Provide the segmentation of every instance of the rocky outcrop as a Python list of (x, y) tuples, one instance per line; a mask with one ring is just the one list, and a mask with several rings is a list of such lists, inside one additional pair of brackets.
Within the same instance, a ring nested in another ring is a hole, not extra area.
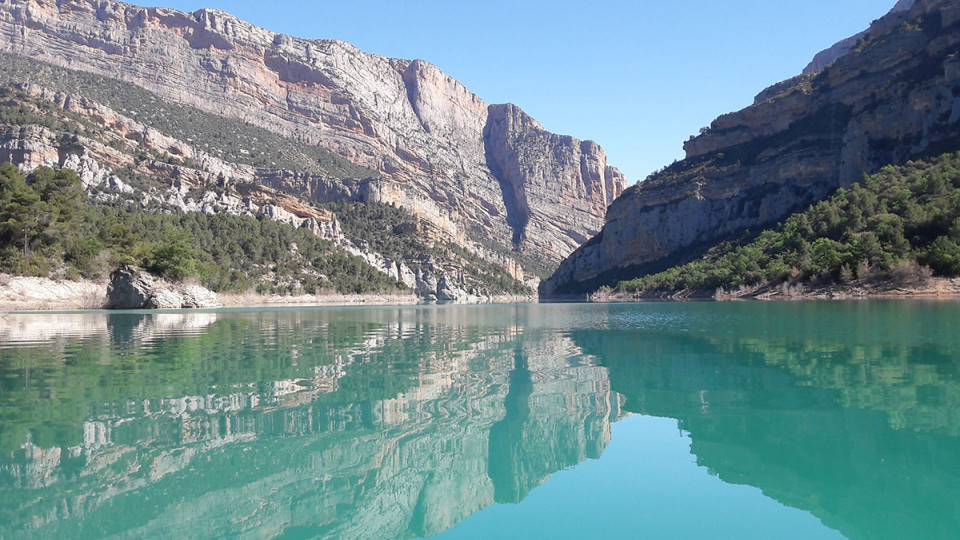
[(95, 309), (103, 307), (106, 295), (106, 284), (83, 281), (57, 280), (34, 277), (13, 277), (6, 274), (0, 274), (0, 310), (56, 310), (79, 309)]
[(163, 8), (141, 8), (118, 2), (86, 0), (6, 0), (0, 3), (0, 51), (131, 83), (156, 94), (160, 99), (187, 105), (320, 147), (377, 172), (383, 180), (366, 184), (367, 191), (326, 187), (301, 193), (399, 204), (448, 233), (452, 241), (493, 243), (501, 254), (517, 251), (519, 260), (538, 271), (552, 267), (566, 254), (601, 228), (607, 205), (626, 186), (622, 175), (608, 164), (600, 146), (547, 133), (513, 106), (489, 106), (458, 82), (428, 62), (391, 59), (365, 53), (342, 41), (297, 39), (259, 28), (220, 11), (204, 9), (191, 14)]
[[(479, 285), (488, 269), (479, 269), (461, 257), (448, 255), (438, 260), (419, 253), (402, 254), (397, 261), (384, 257), (364, 241), (345, 237), (336, 214), (316, 204), (341, 200), (396, 203), (394, 185), (380, 178), (338, 180), (317, 174), (285, 170), (273, 171), (247, 167), (218, 159), (184, 141), (160, 135), (133, 120), (95, 102), (29, 85), (0, 91), (6, 99), (0, 99), (0, 107), (32, 109), (45, 125), (63, 123), (58, 132), (40, 125), (0, 131), (0, 161), (3, 149), (22, 149), (13, 159), (27, 172), (41, 165), (75, 170), (93, 199), (114, 205), (126, 202), (150, 210), (226, 214), (273, 220), (312, 231), (414, 291), (419, 291), (424, 299), (463, 302), (489, 301), (500, 290), (487, 290)], [(405, 234), (416, 233), (426, 243), (450, 241), (449, 234), (434, 223), (413, 219), (405, 225)], [(526, 279), (522, 267), (510, 258), (491, 250), (480, 255), (520, 282)], [(98, 123), (110, 117), (106, 127), (97, 131), (96, 138), (69, 133), (76, 117)], [(439, 205), (413, 193), (405, 202), (439, 216)], [(146, 182), (140, 177), (136, 187), (120, 179), (113, 171), (118, 169), (130, 175), (130, 169), (157, 181)], [(192, 167), (178, 162), (181, 155), (190, 158)], [(143, 159), (144, 149), (150, 150), (154, 159)], [(415, 270), (420, 270), (424, 277), (418, 281)], [(303, 193), (303, 197), (293, 197), (289, 193)], [(444, 280), (450, 285), (438, 290)], [(455, 239), (465, 243), (465, 237)]]
[[(114, 202), (122, 195), (134, 196), (141, 206), (168, 206), (183, 212), (255, 216), (309, 229), (320, 237), (335, 241), (344, 240), (340, 225), (333, 213), (309, 204), (281, 191), (282, 183), (269, 181), (272, 177), (291, 173), (284, 171), (265, 173), (265, 181), (261, 182), (260, 171), (219, 160), (185, 142), (167, 136), (97, 103), (33, 86), (24, 89), (30, 95), (54, 104), (66, 112), (106, 126), (102, 132), (120, 140), (137, 139), (136, 146), (126, 147), (115, 141), (112, 146), (86, 136), (72, 135), (35, 125), (0, 130), (0, 162), (10, 161), (28, 173), (41, 166), (72, 169), (77, 173), (87, 191), (100, 201)], [(155, 187), (149, 191), (137, 189), (122, 180), (113, 170), (138, 166), (137, 172), (169, 181), (169, 187), (163, 191)], [(164, 156), (183, 156), (196, 161), (197, 168), (168, 164), (157, 161), (136, 163), (131, 153), (148, 150)]]
[(736, 233), (766, 226), (887, 164), (899, 164), (916, 157), (956, 150), (960, 145), (957, 135), (960, 123), (960, 4), (956, 0), (918, 0), (908, 11), (896, 11), (873, 23), (860, 45), (818, 73), (800, 76), (762, 92), (754, 106), (717, 118), (706, 132), (684, 144), (688, 157), (630, 189), (611, 206), (603, 231), (569, 257), (541, 288), (541, 295), (578, 293), (664, 267), (696, 254), (698, 248)]
[(222, 303), (216, 294), (199, 285), (182, 284), (171, 284), (159, 279), (136, 267), (124, 266), (114, 271), (110, 277), (110, 283), (107, 289), (107, 309), (161, 309), (206, 308), (220, 307)]
[(473, 288), (469, 288), (462, 275), (454, 275), (442, 269), (428, 264), (426, 269), (418, 269), (415, 273), (415, 283), (412, 288), (422, 298), (433, 301), (461, 303), (477, 303), (490, 301), (489, 293)]
[(486, 160), (500, 185), (514, 244), (529, 243), (531, 250), (562, 258), (565, 253), (588, 239), (579, 232), (592, 229), (593, 216), (605, 214), (607, 206), (624, 190), (625, 179), (617, 169), (608, 166), (602, 149), (594, 143), (548, 132), (537, 122), (513, 104), (491, 106), (487, 124), (483, 131), (486, 150)]
[[(849, 52), (856, 46), (860, 39), (864, 38), (869, 32), (865, 31), (844, 39), (838, 42), (831, 47), (817, 54), (809, 64), (804, 68), (803, 73), (815, 73), (822, 70)], [(887, 15), (909, 11), (918, 0), (899, 0)]]

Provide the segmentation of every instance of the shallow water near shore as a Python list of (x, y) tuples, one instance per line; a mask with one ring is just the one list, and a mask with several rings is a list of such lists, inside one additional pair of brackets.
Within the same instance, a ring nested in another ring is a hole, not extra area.
[(862, 302), (576, 304), (249, 309), (179, 312), (8, 314), (0, 317), (0, 538), (582, 538), (599, 536), (669, 538), (953, 538), (960, 525), (960, 304), (952, 302), (868, 301)]

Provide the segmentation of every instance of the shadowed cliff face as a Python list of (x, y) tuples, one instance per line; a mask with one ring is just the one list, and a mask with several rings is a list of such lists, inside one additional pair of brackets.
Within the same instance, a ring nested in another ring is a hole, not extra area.
[[(348, 43), (331, 40), (303, 40), (270, 32), (213, 9), (189, 14), (162, 8), (141, 8), (117, 2), (85, 0), (7, 0), (0, 3), (0, 51), (124, 81), (156, 93), (159, 98), (242, 121), (298, 141), (325, 148), (384, 177), (369, 193), (334, 189), (320, 177), (305, 183), (322, 197), (351, 197), (404, 206), (460, 241), (484, 239), (505, 252), (516, 250), (542, 268), (551, 266), (600, 229), (607, 206), (626, 185), (621, 174), (609, 166), (599, 146), (544, 132), (532, 119), (521, 126), (487, 130), (490, 124), (500, 122), (499, 113), (455, 80), (427, 62), (392, 59), (362, 52)], [(576, 208), (569, 217), (559, 208)], [(530, 141), (520, 134), (538, 132)], [(274, 176), (291, 177), (294, 171)]]
[(822, 71), (804, 75), (766, 89), (749, 108), (717, 118), (706, 132), (684, 144), (687, 157), (629, 190), (611, 206), (604, 229), (597, 237), (571, 255), (541, 288), (542, 295), (582, 292), (657, 269), (658, 264), (695, 256), (698, 248), (749, 228), (766, 226), (883, 166), (960, 148), (957, 132), (960, 127), (960, 65), (960, 4), (954, 0), (921, 0), (908, 10), (896, 10), (873, 24), (859, 44)]
[(617, 169), (608, 166), (602, 149), (594, 143), (548, 132), (537, 122), (513, 104), (490, 106), (488, 120), (483, 132), (487, 163), (499, 181), (507, 211), (507, 220), (513, 231), (513, 241), (518, 247), (554, 257), (564, 252), (571, 238), (578, 245), (587, 239), (578, 232), (590, 228), (594, 215), (605, 214), (607, 206), (623, 191), (625, 179)]

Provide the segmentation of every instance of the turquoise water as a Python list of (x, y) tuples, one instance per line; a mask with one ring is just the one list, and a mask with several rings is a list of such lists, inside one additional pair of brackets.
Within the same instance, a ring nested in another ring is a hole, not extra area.
[(191, 313), (0, 314), (0, 538), (601, 538), (955, 538), (960, 526), (960, 304), (929, 302), (864, 302), (860, 303), (720, 303), (597, 305), (430, 306), (395, 308), (237, 310)]

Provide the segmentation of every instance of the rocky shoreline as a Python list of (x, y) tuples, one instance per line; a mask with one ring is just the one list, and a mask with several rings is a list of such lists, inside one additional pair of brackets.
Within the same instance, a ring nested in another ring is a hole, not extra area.
[[(926, 283), (905, 285), (876, 281), (860, 281), (847, 284), (814, 285), (782, 284), (776, 286), (746, 287), (732, 290), (652, 292), (638, 293), (616, 292), (598, 292), (588, 296), (557, 298), (550, 301), (604, 303), (682, 301), (781, 301), (896, 299), (931, 299), (960, 300), (960, 278), (930, 278)], [(13, 277), (0, 274), (0, 313), (24, 311), (67, 311), (107, 309), (109, 281), (85, 280), (78, 281), (31, 277)], [(415, 305), (426, 302), (411, 293), (375, 294), (336, 294), (292, 295), (260, 294), (253, 292), (219, 293), (216, 305), (194, 306), (200, 308), (307, 307)], [(540, 301), (536, 296), (499, 295), (468, 303), (531, 303)], [(179, 307), (160, 307), (155, 309), (183, 309)]]
[[(0, 313), (26, 311), (70, 311), (107, 309), (110, 284), (109, 280), (57, 280), (45, 278), (0, 275)], [(416, 305), (425, 301), (411, 293), (375, 294), (340, 294), (290, 295), (261, 294), (253, 292), (219, 293), (215, 302), (205, 305), (184, 306), (160, 305), (143, 309), (229, 308), (339, 306), (381, 305)], [(537, 302), (537, 296), (521, 296), (502, 295), (480, 298), (468, 303), (508, 303)], [(187, 284), (188, 289), (197, 288)], [(169, 297), (166, 292), (161, 297)], [(178, 284), (177, 289), (185, 288)]]
[(101, 309), (106, 302), (107, 281), (75, 281), (33, 277), (12, 277), (8, 275), (0, 275), (0, 311), (44, 311)]
[(818, 300), (920, 299), (933, 299), (956, 300), (960, 299), (960, 278), (930, 278), (923, 283), (899, 284), (889, 282), (861, 280), (845, 284), (836, 283), (821, 285), (783, 283), (775, 286), (767, 286), (744, 287), (729, 290), (721, 289), (712, 291), (700, 290), (690, 290), (663, 292), (597, 292), (587, 297), (585, 301), (599, 303), (676, 301), (793, 301)]
[[(35, 311), (66, 311), (107, 309), (109, 281), (77, 281), (30, 277), (0, 277), (0, 312)], [(419, 303), (420, 299), (411, 294), (328, 294), (289, 296), (269, 295), (246, 292), (221, 294), (216, 305), (196, 306), (196, 308), (223, 308), (290, 306), (340, 306), (363, 305), (411, 305)], [(163, 306), (152, 309), (184, 309), (181, 307)]]

